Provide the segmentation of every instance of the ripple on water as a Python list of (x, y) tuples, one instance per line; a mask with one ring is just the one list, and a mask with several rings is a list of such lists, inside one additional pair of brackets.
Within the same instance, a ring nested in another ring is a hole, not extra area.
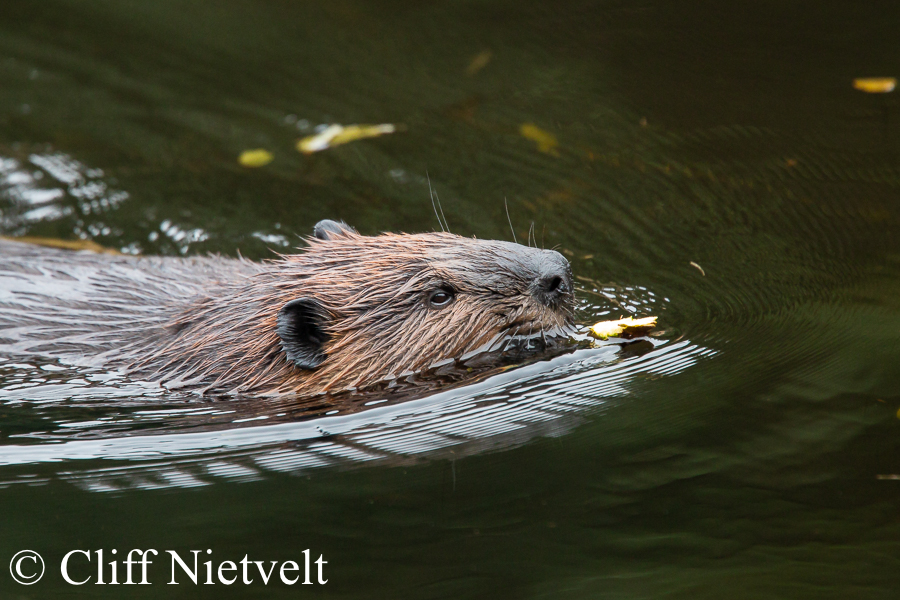
[[(0, 448), (0, 463), (7, 472), (3, 486), (59, 478), (94, 491), (203, 486), (218, 480), (248, 481), (273, 473), (302, 473), (316, 468), (409, 463), (426, 458), (459, 457), (518, 446), (539, 437), (564, 435), (611, 399), (625, 397), (639, 380), (676, 374), (715, 352), (684, 340), (670, 342), (644, 340), (648, 347), (641, 355), (625, 355), (617, 343), (575, 352), (494, 375), (476, 383), (396, 404), (377, 404), (363, 411), (293, 421), (284, 419), (287, 413), (284, 402), (212, 402), (185, 397), (180, 405), (141, 384), (85, 374), (77, 383), (38, 382), (42, 385), (69, 386), (62, 401), (63, 386), (44, 398), (30, 398), (23, 388), (0, 391), (3, 404), (23, 412), (18, 421), (33, 429), (9, 436)], [(39, 365), (4, 363), (1, 368), (24, 372), (23, 380), (43, 372)], [(55, 377), (71, 377), (71, 373), (56, 370)]]

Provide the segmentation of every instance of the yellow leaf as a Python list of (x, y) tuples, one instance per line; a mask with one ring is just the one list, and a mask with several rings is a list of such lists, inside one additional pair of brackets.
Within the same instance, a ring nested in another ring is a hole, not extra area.
[(471, 76), (477, 73), (489, 64), (492, 58), (492, 52), (488, 50), (485, 50), (476, 55), (471, 61), (466, 70), (467, 75)]
[(560, 155), (556, 149), (559, 143), (556, 137), (551, 133), (546, 131), (531, 123), (525, 123), (520, 126), (519, 131), (522, 136), (537, 143), (539, 151), (556, 156)]
[(858, 78), (853, 80), (853, 86), (855, 89), (869, 93), (887, 93), (895, 90), (897, 83), (897, 79), (892, 77), (881, 77), (879, 78)]
[(241, 153), (238, 159), (239, 164), (245, 167), (255, 168), (264, 166), (270, 163), (274, 157), (272, 153), (264, 149), (254, 149), (250, 150), (246, 150)]
[(353, 125), (345, 126), (334, 124), (329, 126), (319, 133), (312, 136), (305, 137), (298, 141), (296, 149), (305, 154), (309, 154), (353, 141), (393, 133), (398, 130), (394, 124), (362, 125)]
[(655, 326), (657, 321), (657, 316), (645, 317), (647, 318), (635, 319), (629, 317), (622, 319), (610, 321), (602, 321), (597, 323), (590, 328), (590, 333), (599, 338), (604, 340), (611, 336), (619, 335), (628, 329), (643, 328), (647, 328)]

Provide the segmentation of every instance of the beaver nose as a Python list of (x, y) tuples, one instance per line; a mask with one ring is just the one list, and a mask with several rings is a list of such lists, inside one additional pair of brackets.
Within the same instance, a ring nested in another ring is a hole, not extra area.
[(573, 289), (571, 270), (568, 261), (561, 255), (554, 251), (544, 251), (541, 262), (538, 276), (535, 281), (536, 295), (540, 301), (549, 306), (555, 306), (564, 301), (571, 301)]

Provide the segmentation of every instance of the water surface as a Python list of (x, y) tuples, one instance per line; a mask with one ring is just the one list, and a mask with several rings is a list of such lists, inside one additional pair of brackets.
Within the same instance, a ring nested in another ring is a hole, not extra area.
[[(53, 567), (32, 589), (0, 577), (3, 594), (26, 597), (286, 597), (299, 591), (285, 586), (67, 586), (54, 568), (69, 549), (212, 549), (218, 559), (294, 560), (306, 547), (328, 558), (328, 585), (301, 588), (303, 594), (349, 598), (894, 598), (900, 587), (899, 273), (900, 116), (895, 94), (866, 94), (852, 88), (854, 77), (898, 75), (897, 8), (893, 3), (721, 2), (245, 2), (10, 2), (0, 8), (0, 234), (90, 240), (125, 253), (178, 256), (214, 252), (260, 259), (291, 248), (322, 218), (343, 218), (364, 233), (438, 229), (429, 194), (429, 179), (454, 233), (510, 240), (505, 203), (518, 241), (559, 248), (573, 262), (584, 322), (621, 314), (659, 314), (663, 335), (632, 355), (613, 347), (584, 350), (411, 401), (311, 419), (279, 404), (205, 401), (57, 363), (4, 356), (0, 366), (0, 559), (33, 548)], [(397, 123), (403, 131), (305, 156), (294, 148), (298, 139), (329, 123)], [(251, 170), (237, 163), (242, 150), (270, 150), (273, 162)], [(528, 124), (556, 139), (548, 147), (521, 133)]]

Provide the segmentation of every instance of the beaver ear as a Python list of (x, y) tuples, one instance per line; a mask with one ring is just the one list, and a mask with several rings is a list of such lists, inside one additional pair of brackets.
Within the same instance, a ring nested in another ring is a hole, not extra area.
[(321, 240), (331, 240), (340, 237), (344, 237), (350, 234), (357, 234), (356, 230), (342, 221), (335, 221), (326, 219), (317, 223), (314, 228), (314, 236)]
[(289, 361), (303, 369), (316, 369), (327, 357), (323, 350), (325, 344), (330, 337), (323, 330), (325, 319), (324, 311), (319, 303), (309, 298), (301, 298), (286, 303), (279, 311), (277, 316), (276, 331), (281, 341), (281, 345), (284, 350)]

